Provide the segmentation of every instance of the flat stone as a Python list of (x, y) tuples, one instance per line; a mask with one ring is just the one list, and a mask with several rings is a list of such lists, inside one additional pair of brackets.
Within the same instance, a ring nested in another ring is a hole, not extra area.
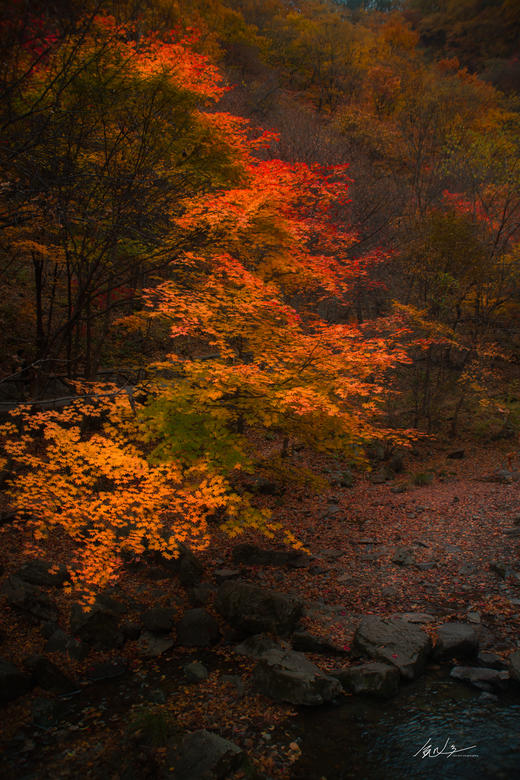
[(477, 659), (479, 663), (482, 667), (491, 668), (500, 670), (504, 670), (507, 666), (503, 659), (497, 654), (492, 652), (486, 651), (482, 651), (478, 653)]
[(274, 641), (269, 637), (263, 634), (259, 634), (247, 638), (241, 643), (234, 648), (235, 653), (254, 659), (259, 659), (263, 657), (266, 652), (274, 649), (279, 650), (283, 650), (282, 646)]
[(295, 629), (302, 614), (302, 602), (294, 597), (268, 589), (264, 589), (241, 581), (227, 581), (221, 585), (218, 591), (216, 603), (217, 608), (224, 618), (234, 627), (246, 633), (252, 634), (261, 633), (265, 631), (281, 635), (288, 634)]
[(398, 669), (394, 666), (377, 662), (373, 662), (330, 673), (339, 680), (345, 691), (357, 694), (362, 694), (386, 698), (390, 698), (398, 693), (400, 675)]
[(342, 693), (342, 686), (336, 678), (325, 674), (302, 654), (294, 651), (270, 650), (265, 653), (253, 671), (252, 680), (256, 690), (274, 700), (299, 705), (314, 706), (322, 704), (335, 698)]
[(406, 613), (399, 613), (392, 616), (413, 624), (427, 624), (432, 622), (436, 620), (435, 616), (428, 613), (412, 612)]
[(479, 633), (474, 625), (463, 623), (453, 622), (439, 626), (437, 630), (437, 638), (434, 650), (434, 657), (439, 660), (453, 658), (471, 657), (476, 655), (478, 651), (479, 641)]
[(520, 650), (517, 650), (510, 655), (508, 661), (508, 667), (511, 678), (516, 682), (520, 683)]
[(239, 563), (250, 566), (278, 566), (282, 567), (289, 566), (293, 566), (298, 567), (301, 563), (306, 561), (307, 557), (300, 552), (295, 550), (279, 550), (265, 549), (253, 544), (246, 543), (237, 545), (233, 548), (232, 555), (232, 559), (235, 564)]
[(310, 632), (303, 631), (293, 633), (292, 641), (293, 649), (297, 651), (306, 652), (329, 655), (342, 655), (347, 654), (345, 650), (338, 646), (318, 637), (313, 636)]
[(137, 645), (139, 654), (144, 657), (157, 657), (163, 654), (169, 650), (174, 646), (174, 641), (171, 637), (163, 636), (159, 636), (145, 630), (140, 636)]
[(392, 618), (384, 619), (374, 616), (367, 616), (362, 619), (361, 623), (354, 636), (354, 651), (372, 658), (392, 665), (398, 668), (403, 678), (412, 679), (423, 671), (426, 661), (431, 652), (431, 641), (427, 634), (417, 626), (399, 618)]
[(216, 569), (214, 572), (215, 581), (219, 584), (221, 584), (226, 581), (236, 579), (240, 577), (241, 571), (237, 569), (222, 568), (220, 569)]
[(483, 690), (488, 690), (494, 687), (503, 685), (508, 680), (510, 676), (508, 672), (489, 668), (479, 667), (474, 667), (454, 666), (450, 672), (450, 677), (469, 683)]

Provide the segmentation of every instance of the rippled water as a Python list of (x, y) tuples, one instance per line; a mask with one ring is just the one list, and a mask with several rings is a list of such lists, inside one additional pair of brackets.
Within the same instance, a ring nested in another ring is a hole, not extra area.
[[(520, 779), (520, 699), (502, 698), (497, 702), (479, 702), (479, 692), (444, 678), (428, 676), (410, 686), (403, 688), (398, 697), (385, 704), (353, 697), (339, 708), (308, 711), (300, 716), (299, 725), (301, 732), (303, 754), (294, 771), (293, 780), (345, 780), (352, 777), (361, 780), (399, 780), (409, 778), (427, 778), (431, 780), (513, 780)], [(444, 753), (435, 757), (427, 755), (427, 745)], [(461, 752), (448, 756), (453, 746)]]

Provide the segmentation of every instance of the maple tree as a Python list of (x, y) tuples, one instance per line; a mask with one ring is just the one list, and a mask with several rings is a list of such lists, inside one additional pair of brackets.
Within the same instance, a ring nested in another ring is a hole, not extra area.
[[(384, 336), (375, 324), (332, 323), (315, 314), (320, 298), (333, 296), (347, 312), (350, 287), (385, 257), (380, 251), (357, 259), (351, 252), (356, 236), (335, 219), (349, 207), (347, 167), (292, 164), (258, 157), (272, 136), (254, 133), (245, 119), (196, 107), (196, 102), (220, 97), (217, 72), (204, 57), (193, 52), (187, 40), (146, 38), (135, 44), (129, 27), (118, 26), (112, 18), (96, 17), (83, 45), (60, 44), (55, 59), (33, 73), (22, 98), (32, 107), (72, 49), (77, 74), (61, 96), (49, 98), (49, 112), (58, 114), (57, 148), (40, 141), (58, 171), (62, 142), (68, 147), (63, 159), (75, 172), (69, 185), (60, 177), (45, 193), (44, 210), (56, 196), (57, 222), (43, 226), (38, 192), (20, 204), (20, 210), (32, 208), (31, 219), (6, 231), (9, 250), (30, 254), (38, 281), (36, 313), (37, 345), (43, 340), (43, 288), (50, 275), (58, 285), (63, 267), (69, 273), (67, 290), (77, 290), (67, 304), (67, 319), (52, 336), (72, 334), (75, 323), (85, 322), (87, 339), (92, 309), (120, 290), (129, 264), (158, 272), (157, 257), (164, 276), (145, 292), (146, 308), (123, 320), (132, 329), (166, 320), (172, 344), (167, 355), (154, 364), (159, 377), (146, 388), (151, 399), (134, 421), (128, 397), (102, 400), (108, 391), (98, 387), (88, 407), (79, 400), (62, 412), (20, 413), (24, 434), (18, 442), (12, 422), (2, 427), (10, 467), (16, 472), (11, 494), (22, 518), (30, 511), (35, 543), (57, 525), (67, 534), (79, 557), (72, 569), (73, 583), (87, 593), (111, 580), (126, 550), (138, 555), (147, 549), (173, 554), (187, 537), (193, 545), (208, 543), (206, 517), (222, 508), (228, 533), (236, 533), (243, 525), (281, 534), (280, 526), (231, 487), (236, 469), (252, 469), (261, 454), (250, 433), (271, 430), (281, 437), (338, 452), (359, 462), (365, 440), (390, 433), (377, 417), (389, 367), (406, 357), (398, 345), (398, 332)], [(96, 416), (101, 430), (90, 433), (81, 421)], [(80, 189), (87, 205), (77, 212), (75, 191)], [(384, 323), (386, 331), (399, 330), (397, 320)], [(50, 158), (41, 170), (50, 176)], [(81, 144), (75, 133), (88, 136)]]
[[(78, 30), (56, 40), (50, 34), (44, 60), (30, 66), (21, 58), (19, 83), (13, 84), (9, 113), (5, 118), (6, 139), (13, 145), (3, 147), (1, 164), (9, 185), (2, 195), (5, 228), (2, 233), (3, 278), (7, 291), (16, 286), (27, 292), (9, 315), (20, 320), (24, 330), (35, 332), (30, 357), (35, 361), (65, 360), (70, 377), (82, 370), (87, 377), (94, 376), (115, 312), (130, 305), (143, 280), (169, 263), (172, 254), (183, 247), (183, 237), (172, 232), (172, 220), (178, 213), (178, 202), (187, 195), (210, 190), (240, 175), (230, 146), (224, 143), (222, 136), (201, 114), (200, 105), (223, 94), (218, 73), (208, 60), (171, 34), (161, 39), (151, 35), (136, 40), (131, 27), (117, 24), (111, 17), (96, 16)], [(197, 238), (192, 234), (188, 240), (193, 247)]]

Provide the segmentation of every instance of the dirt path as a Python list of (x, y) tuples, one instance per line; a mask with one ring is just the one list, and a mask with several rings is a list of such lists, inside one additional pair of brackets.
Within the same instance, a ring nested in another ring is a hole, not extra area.
[[(471, 445), (464, 447), (465, 457), (457, 460), (446, 457), (454, 448), (432, 450), (427, 460), (410, 461), (406, 472), (395, 480), (381, 485), (362, 480), (352, 489), (333, 488), (315, 500), (296, 491), (280, 505), (275, 499), (271, 503), (274, 516), (283, 520), (308, 547), (313, 556), (312, 564), (305, 569), (248, 568), (247, 576), (277, 589), (297, 592), (316, 604), (307, 622), (314, 630), (348, 647), (358, 615), (369, 613), (386, 614), (415, 611), (427, 612), (445, 620), (446, 616), (471, 619), (482, 624), (483, 644), (504, 651), (512, 649), (520, 639), (520, 482), (505, 484), (485, 480), (507, 464), (504, 448), (479, 449)], [(437, 472), (430, 486), (413, 485), (413, 473)]]

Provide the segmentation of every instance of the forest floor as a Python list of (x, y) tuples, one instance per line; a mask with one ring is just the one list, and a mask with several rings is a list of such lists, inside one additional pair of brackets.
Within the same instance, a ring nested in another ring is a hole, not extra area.
[[(304, 628), (348, 651), (361, 615), (374, 614), (384, 616), (405, 612), (424, 612), (433, 616), (432, 627), (451, 618), (481, 624), (481, 646), (505, 657), (520, 643), (520, 481), (500, 482), (492, 477), (498, 469), (507, 469), (508, 442), (485, 446), (459, 441), (444, 445), (428, 442), (406, 459), (405, 470), (389, 483), (377, 484), (360, 478), (352, 488), (330, 487), (317, 496), (297, 486), (278, 495), (261, 496), (261, 502), (307, 546), (311, 559), (303, 568), (239, 565), (232, 561), (230, 540), (216, 532), (213, 548), (200, 556), (205, 568), (205, 580), (214, 587), (214, 571), (222, 568), (239, 569), (242, 577), (256, 584), (299, 595), (306, 603)], [(216, 612), (224, 639), (211, 651), (174, 647), (157, 659), (140, 658), (135, 640), (114, 651), (92, 652), (82, 661), (57, 653), (52, 659), (78, 683), (78, 695), (62, 697), (37, 689), (4, 707), (0, 714), (7, 777), (41, 778), (74, 777), (116, 778), (167, 776), (173, 757), (160, 734), (172, 725), (179, 733), (201, 728), (213, 730), (244, 748), (258, 769), (273, 778), (288, 778), (301, 753), (290, 725), (295, 708), (275, 703), (252, 691), (248, 678), (254, 663), (233, 653), (235, 639)], [(114, 594), (142, 611), (143, 606), (174, 606), (180, 616), (189, 604), (186, 592), (175, 579), (153, 581), (141, 570), (124, 574)], [(29, 656), (42, 652), (45, 642), (40, 625), (32, 624), (6, 604), (0, 612), (1, 657), (23, 666)], [(4, 579), (21, 564), (19, 540), (7, 528), (0, 553)], [(95, 683), (88, 678), (94, 664), (106, 661), (121, 663), (128, 671), (118, 679)], [(210, 675), (199, 683), (188, 683), (182, 668), (194, 659), (205, 663)], [(323, 670), (348, 666), (350, 658), (307, 654)], [(36, 725), (35, 713), (58, 702), (64, 711), (45, 725)], [(65, 595), (52, 593), (63, 615), (68, 614)], [(249, 535), (237, 539), (268, 547), (266, 540)], [(432, 484), (418, 485), (430, 473)], [(462, 450), (463, 458), (448, 457)], [(206, 608), (213, 613), (211, 597)]]

